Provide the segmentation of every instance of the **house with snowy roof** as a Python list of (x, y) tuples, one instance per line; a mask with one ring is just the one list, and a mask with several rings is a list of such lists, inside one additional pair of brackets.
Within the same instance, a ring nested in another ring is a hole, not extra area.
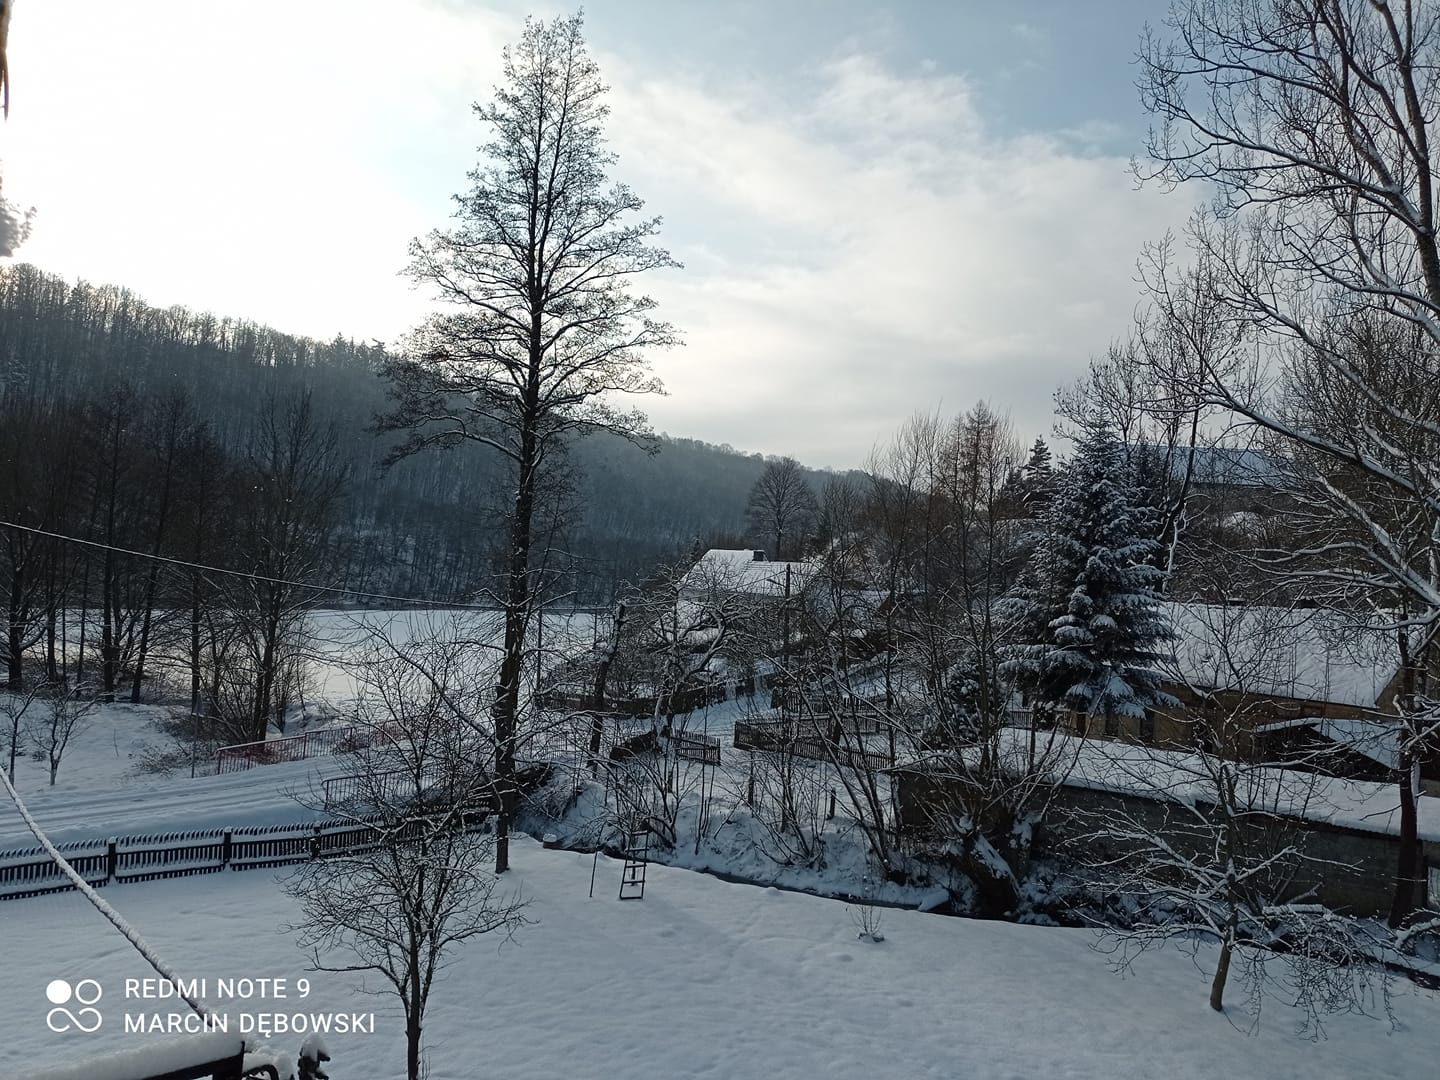
[[(1194, 814), (1205, 815), (1216, 800), (1213, 760), (1192, 751), (1132, 745), (1115, 740), (1081, 738), (1055, 731), (1037, 735), (1028, 729), (1002, 728), (987, 751), (994, 761), (1018, 775), (1055, 784), (1055, 791), (1046, 801), (1045, 821), (1036, 834), (1036, 854), (1063, 856), (1082, 848), (1089, 857), (1104, 856), (1101, 821), (1144, 822), (1147, 830), (1199, 858), (1213, 858), (1213, 849), (1195, 848)], [(1291, 884), (1292, 896), (1361, 915), (1381, 915), (1389, 909), (1402, 825), (1393, 785), (1257, 765), (1247, 769), (1239, 795), (1256, 814), (1294, 823), (1303, 835), (1303, 846), (1311, 860)], [(978, 751), (972, 747), (930, 754), (887, 771), (895, 784), (899, 823), (923, 851), (938, 825), (969, 809), (966, 778)], [(1417, 800), (1417, 835), (1421, 845), (1421, 906), (1440, 904), (1440, 797)]]
[[(1287, 722), (1370, 721), (1385, 724), (1400, 684), (1398, 655), (1392, 635), (1360, 615), (1318, 608), (1237, 603), (1225, 604), (1169, 602), (1161, 608), (1175, 634), (1168, 657), (1158, 665), (1162, 687), (1178, 704), (1155, 707), (1139, 718), (1073, 718), (1072, 725), (1079, 734), (1116, 737), (1165, 746), (1209, 748), (1249, 756), (1265, 748), (1266, 738)], [(1222, 731), (1231, 743), (1224, 748), (1216, 743)]]
[(1178, 447), (1171, 459), (1171, 472), (1176, 480), (1188, 479), (1194, 487), (1205, 490), (1266, 489), (1274, 490), (1284, 487), (1285, 475), (1273, 457), (1258, 449), (1221, 446)]
[(816, 564), (809, 561), (780, 561), (768, 559), (765, 551), (758, 549), (708, 549), (681, 579), (679, 593), (682, 598), (701, 599), (717, 591), (759, 597), (783, 598), (800, 594), (816, 572)]

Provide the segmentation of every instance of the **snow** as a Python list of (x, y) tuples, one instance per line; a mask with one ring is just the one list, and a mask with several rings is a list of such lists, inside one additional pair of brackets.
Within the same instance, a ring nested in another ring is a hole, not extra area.
[[(1213, 800), (1214, 785), (1200, 755), (1105, 739), (1092, 739), (1055, 732), (1044, 732), (1040, 740), (1047, 761), (1056, 763), (1057, 773), (1068, 768), (1063, 780), (1067, 785), (1185, 802)], [(1297, 770), (1242, 764), (1252, 789), (1267, 807), (1305, 819), (1366, 832), (1400, 835), (1400, 816), (1396, 786), (1320, 775)], [(1423, 796), (1417, 800), (1418, 834), (1422, 841), (1440, 842), (1440, 797)], [(1030, 730), (1007, 727), (1000, 732), (1002, 759), (1021, 763), (1028, 758)], [(918, 761), (912, 768), (946, 767), (943, 757)]]
[[(16, 786), (55, 842), (101, 839), (115, 835), (143, 835), (176, 830), (211, 830), (312, 821), (316, 815), (296, 802), (295, 795), (312, 796), (325, 777), (353, 771), (343, 755), (261, 766), (224, 776), (202, 775), (214, 769), (213, 757), (200, 760), (200, 776), (190, 778), (185, 768), (170, 778), (136, 771), (147, 752), (176, 745), (154, 723), (173, 714), (165, 706), (117, 704), (102, 705), (84, 730), (78, 732), (67, 750), (54, 787), (49, 786), (47, 766), (23, 754), (16, 762)], [(361, 685), (350, 663), (372, 630), (382, 629), (400, 646), (433, 634), (498, 637), (501, 628), (494, 612), (436, 609), (421, 611), (317, 611), (310, 618), (317, 642), (311, 661), (311, 682), (316, 695), (306, 703), (319, 713), (357, 697)], [(545, 615), (544, 646), (547, 656), (558, 657), (592, 642), (596, 617), (588, 613), (551, 612)], [(0, 814), (0, 851), (33, 843), (17, 816)]]
[(1161, 607), (1179, 638), (1173, 643), (1174, 665), (1166, 665), (1165, 676), (1198, 688), (1240, 690), (1252, 694), (1330, 702), (1364, 708), (1375, 708), (1397, 670), (1396, 649), (1392, 633), (1361, 626), (1335, 612), (1244, 604), (1231, 607), (1171, 602)]
[[(312, 760), (258, 767), (244, 772), (194, 778), (156, 779), (80, 792), (60, 787), (25, 796), (33, 813), (57, 843), (122, 835), (138, 835), (181, 830), (193, 831), (308, 821), (318, 815), (302, 806), (291, 796), (317, 789), (325, 776), (344, 774), (353, 768), (344, 757), (325, 757)], [(0, 850), (26, 845), (28, 834), (16, 816), (0, 814)]]
[(1365, 756), (1385, 768), (1397, 769), (1399, 761), (1399, 745), (1401, 729), (1398, 724), (1367, 720), (1308, 717), (1273, 722), (1256, 726), (1257, 733), (1265, 733), (1302, 728), (1312, 729), (1322, 737), (1346, 749)]
[[(1293, 1036), (1297, 1015), (1279, 1001), (1267, 1002), (1257, 1034), (1205, 1004), (1213, 951), (1203, 946), (1196, 966), (1187, 954), (1167, 949), (1141, 957), (1129, 978), (1113, 975), (1089, 931), (967, 920), (896, 910), (884, 912), (884, 945), (860, 942), (846, 904), (792, 893), (735, 885), (683, 870), (651, 866), (643, 902), (617, 902), (620, 863), (601, 858), (594, 899), (588, 898), (592, 859), (520, 839), (512, 845), (513, 881), (532, 902), (513, 943), (482, 936), (460, 950), (437, 984), (425, 1030), (432, 1077), (491, 1075), (517, 1080), (560, 1077), (915, 1078), (1125, 1080), (1264, 1076), (1269, 1080), (1432, 1076), (1440, 1001), (1404, 983), (1396, 991), (1399, 1029), (1356, 1015), (1334, 1017), (1328, 1042), (1314, 1043)], [(296, 904), (262, 873), (130, 885), (120, 896), (128, 917), (186, 978), (288, 977), (293, 995), (284, 1001), (214, 1001), (214, 1008), (233, 1017), (244, 1011), (376, 1013), (375, 1034), (327, 1035), (334, 1076), (403, 1076), (404, 1028), (392, 999), (363, 994), (355, 974), (307, 973), (301, 950), (278, 928), (296, 917)], [(75, 1064), (100, 1051), (159, 1045), (164, 1039), (123, 1032), (121, 1013), (168, 1011), (170, 1002), (124, 1000), (122, 980), (151, 972), (78, 896), (72, 894), (6, 904), (7, 976), (0, 988), (0, 1075), (12, 1078), (34, 1063)], [(49, 1032), (44, 1022), (46, 982), (56, 978), (97, 978), (105, 988), (105, 1025), (94, 1035)], [(304, 1036), (268, 1039), (275, 1052), (297, 1053)], [(310, 977), (314, 990), (303, 1002), (294, 996), (294, 979)]]
[(211, 1033), (184, 1039), (171, 1039), (107, 1053), (85, 1061), (51, 1067), (25, 1073), (17, 1080), (133, 1080), (136, 1076), (162, 1073), (232, 1057), (241, 1050), (242, 1038), (237, 1034)]
[[(1088, 932), (972, 921), (887, 910), (883, 946), (859, 941), (844, 902), (730, 883), (677, 868), (651, 865), (644, 902), (614, 901), (621, 864), (600, 858), (595, 899), (588, 898), (592, 860), (521, 838), (512, 847), (514, 883), (532, 903), (513, 944), (486, 937), (465, 946), (438, 984), (426, 1030), (433, 1077), (470, 1076), (477, 1058), (505, 1077), (632, 1075), (911, 1077), (1150, 1077), (1162, 1059), (1165, 1076), (1374, 1077), (1426, 1075), (1434, 1048), (1422, 1035), (1440, 1016), (1434, 996), (1402, 988), (1399, 1032), (1360, 1017), (1337, 1018), (1323, 1050), (1290, 1035), (1297, 1018), (1284, 1005), (1269, 1003), (1260, 1035), (1250, 1038), (1205, 1007), (1206, 977), (1180, 952), (1146, 956), (1130, 980), (1112, 975)], [(316, 991), (304, 1002), (208, 1001), (217, 1011), (232, 1016), (244, 1010), (377, 1013), (377, 1035), (327, 1035), (336, 1074), (403, 1075), (403, 1026), (391, 999), (365, 994), (359, 975), (314, 973), (284, 926), (298, 915), (269, 872), (252, 872), (129, 884), (105, 893), (131, 926), (184, 978), (310, 978)], [(70, 1063), (52, 1080), (109, 1076), (81, 1059), (105, 1049), (168, 1053), (174, 1037), (124, 1034), (121, 1013), (167, 1009), (177, 1002), (124, 1002), (122, 980), (152, 975), (142, 959), (75, 893), (5, 902), (7, 978), (0, 982), (0, 1078), (39, 1063)], [(73, 748), (76, 784), (67, 784), (68, 755), (55, 790), (31, 780), (31, 807), (57, 840), (303, 821), (312, 816), (289, 797), (346, 768), (344, 757), (260, 767), (241, 774), (162, 780), (129, 776), (147, 718), (116, 705)], [(946, 890), (875, 881), (858, 831), (826, 833), (822, 865), (781, 868), (758, 850), (761, 827), (736, 805), (717, 834), (697, 851), (682, 842), (672, 861), (798, 889), (929, 909), (946, 902)], [(105, 1026), (92, 1036), (46, 1028), (44, 986), (54, 978), (97, 978), (105, 986)], [(1344, 785), (1367, 796), (1342, 810), (1376, 831), (1393, 831), (1394, 791), (1374, 785)], [(726, 736), (749, 703), (724, 702), (690, 718), (689, 728)], [(373, 616), (401, 620), (396, 613), (329, 614), (328, 648)], [(0, 814), (0, 849), (33, 844), (16, 816)], [(565, 636), (546, 625), (547, 644), (588, 641), (594, 625), (581, 616)], [(328, 696), (353, 692), (354, 682), (336, 663), (323, 681)], [(305, 1035), (269, 1039), (271, 1058), (292, 1060)], [(1440, 815), (1422, 799), (1421, 836), (1440, 839)], [(692, 838), (694, 806), (684, 806), (678, 833)], [(444, 613), (426, 613), (426, 619), (402, 618), (417, 633)], [(574, 816), (597, 811), (591, 789)], [(1201, 970), (1214, 959), (1202, 948)]]
[(683, 577), (680, 584), (681, 594), (703, 594), (714, 588), (755, 595), (781, 596), (785, 594), (787, 568), (790, 573), (791, 594), (798, 593), (816, 571), (816, 563), (755, 560), (755, 549), (709, 549)]
[[(159, 705), (101, 704), (71, 739), (62, 759), (54, 790), (73, 792), (105, 787), (118, 787), (141, 781), (134, 770), (146, 753), (168, 745), (170, 741), (153, 723), (170, 716), (170, 710)], [(50, 792), (48, 763), (34, 759), (25, 747), (17, 758), (15, 784), (23, 796)], [(0, 760), (0, 768), (8, 763), (8, 730), (0, 731), (0, 741), (4, 746), (5, 758)], [(44, 707), (37, 703), (26, 716), (26, 721), (34, 720)], [(208, 762), (202, 760), (202, 770)], [(213, 769), (213, 758), (208, 763)]]
[[(331, 610), (313, 612), (308, 622), (316, 640), (308, 672), (318, 698), (334, 706), (357, 698), (363, 685), (354, 668), (354, 661), (371, 635), (379, 631), (400, 647), (434, 636), (449, 640), (487, 641), (497, 645), (503, 640), (503, 614), (499, 611), (470, 609), (378, 610), (349, 611)], [(593, 643), (597, 616), (587, 612), (553, 611), (545, 613), (542, 646), (550, 663)]]

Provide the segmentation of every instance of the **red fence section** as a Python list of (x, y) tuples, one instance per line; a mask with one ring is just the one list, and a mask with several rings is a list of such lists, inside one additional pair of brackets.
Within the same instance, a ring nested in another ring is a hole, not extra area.
[(351, 751), (378, 743), (388, 743), (401, 731), (397, 725), (383, 724), (370, 726), (348, 725), (318, 729), (294, 736), (222, 747), (217, 752), (217, 774), (244, 771), (254, 766), (305, 760), (312, 757)]
[(221, 774), (246, 770), (255, 766), (302, 760), (322, 754), (330, 754), (355, 746), (357, 730), (352, 726), (319, 729), (294, 736), (222, 747), (217, 751), (217, 773)]

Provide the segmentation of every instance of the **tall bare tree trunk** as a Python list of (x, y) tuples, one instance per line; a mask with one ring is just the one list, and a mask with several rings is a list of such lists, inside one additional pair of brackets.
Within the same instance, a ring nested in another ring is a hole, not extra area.
[[(509, 830), (514, 811), (516, 794), (514, 787), (521, 680), (527, 624), (533, 599), (530, 584), (530, 544), (536, 480), (536, 434), (533, 423), (522, 427), (519, 474), (511, 524), (511, 544), (505, 608), (505, 633), (495, 715), (495, 784), (500, 806), (496, 835), (496, 874), (503, 873), (509, 868), (508, 851)], [(527, 387), (527, 411), (533, 415), (529, 403), (533, 398), (531, 389)], [(534, 341), (539, 341), (538, 314), (535, 320)], [(532, 387), (538, 372), (538, 360), (532, 367)]]

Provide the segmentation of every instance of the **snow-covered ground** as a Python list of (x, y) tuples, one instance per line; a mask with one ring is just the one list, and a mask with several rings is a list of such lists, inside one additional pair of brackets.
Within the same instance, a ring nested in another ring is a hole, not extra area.
[[(1395, 1004), (1400, 1028), (1359, 1016), (1336, 1017), (1320, 1044), (1293, 1036), (1297, 1015), (1278, 1000), (1266, 1003), (1257, 1035), (1246, 1034), (1245, 1019), (1211, 1013), (1205, 1001), (1213, 952), (1203, 948), (1196, 964), (1177, 950), (1147, 954), (1126, 979), (1112, 973), (1089, 932), (885, 911), (880, 944), (859, 941), (844, 903), (732, 884), (683, 870), (652, 867), (644, 901), (618, 902), (619, 865), (602, 857), (590, 899), (591, 858), (518, 840), (512, 884), (529, 899), (529, 924), (509, 943), (482, 937), (461, 949), (435, 989), (425, 1036), (434, 1080), (626, 1077), (1073, 1078), (1248, 1078), (1312, 1080), (1433, 1076), (1440, 1000), (1401, 983)], [(265, 871), (146, 883), (110, 891), (108, 897), (184, 977), (209, 979), (210, 1001), (238, 1025), (240, 1012), (375, 1012), (375, 1034), (330, 1035), (331, 1075), (344, 1080), (403, 1075), (403, 1026), (389, 999), (362, 994), (359, 976), (307, 972), (303, 953), (282, 929), (297, 909)], [(150, 977), (152, 972), (77, 894), (5, 904), (6, 976), (0, 983), (0, 1077), (160, 1037), (124, 1033), (123, 1014), (174, 1012), (171, 1000), (124, 1000), (124, 979)], [(48, 1030), (46, 987), (54, 979), (99, 981), (104, 1025), (94, 1034)], [(291, 997), (284, 1001), (221, 1001), (213, 991), (218, 978), (288, 978)], [(310, 977), (314, 991), (303, 1002), (292, 995), (297, 977)]]
[[(350, 768), (343, 756), (257, 767), (244, 772), (193, 778), (151, 778), (80, 789), (61, 786), (24, 797), (28, 807), (54, 842), (134, 835), (174, 830), (217, 829), (307, 821), (315, 816), (293, 797), (302, 794), (309, 802), (324, 776), (346, 772)], [(0, 851), (35, 844), (28, 830), (7, 799), (0, 811)]]
[[(1203, 948), (1197, 962), (1177, 950), (1146, 955), (1129, 979), (1113, 974), (1090, 933), (885, 910), (882, 944), (859, 942), (845, 904), (654, 865), (643, 903), (618, 903), (619, 863), (600, 858), (594, 899), (588, 897), (592, 859), (518, 839), (513, 883), (530, 901), (530, 924), (510, 944), (483, 938), (463, 948), (437, 989), (427, 1030), (432, 1078), (605, 1076), (1104, 1077), (1403, 1077), (1432, 1074), (1440, 1002), (1431, 994), (1397, 983), (1399, 1028), (1358, 1016), (1337, 1017), (1319, 1046), (1292, 1035), (1299, 1016), (1279, 1001), (1267, 1002), (1259, 1034), (1248, 1035), (1204, 1004), (1213, 953)], [(187, 978), (309, 978), (315, 990), (304, 1002), (211, 1001), (236, 1017), (241, 1011), (376, 1012), (376, 1034), (329, 1036), (338, 1080), (403, 1075), (403, 1026), (390, 1000), (364, 994), (358, 976), (309, 972), (298, 945), (280, 929), (298, 914), (269, 871), (124, 885), (104, 893)], [(256, 768), (222, 776), (157, 778), (134, 772), (147, 749), (168, 740), (150, 725), (159, 710), (105, 707), (68, 753), (52, 790), (39, 763), (23, 761), (18, 779), (35, 813), (56, 840), (300, 820), (310, 814), (290, 796), (347, 767), (344, 756)], [(0, 981), (0, 1079), (15, 1077), (22, 1067), (72, 1060), (157, 1037), (124, 1033), (124, 1013), (168, 1013), (170, 1001), (124, 1001), (124, 980), (152, 974), (77, 893), (0, 904), (9, 977)], [(871, 880), (860, 834), (829, 824), (822, 870), (784, 869), (762, 853), (763, 831), (738, 802), (741, 755), (729, 746), (734, 723), (753, 706), (742, 698), (688, 716), (687, 730), (719, 737), (723, 748), (709, 837), (694, 850), (697, 804), (689, 798), (679, 816), (675, 863), (828, 892), (863, 893), (891, 903), (930, 904), (935, 887), (902, 887)], [(404, 641), (453, 624), (449, 613), (335, 613), (324, 613), (317, 684), (326, 700), (340, 703), (358, 687), (341, 662), (376, 619)], [(105, 1024), (97, 1034), (50, 1031), (45, 986), (56, 979), (97, 979), (104, 988)], [(604, 821), (603, 791), (591, 785), (560, 831), (580, 839)], [(552, 643), (588, 644), (594, 621), (585, 615), (547, 632)], [(0, 849), (31, 844), (17, 814), (0, 814)]]
[[(356, 698), (361, 686), (352, 662), (366, 651), (366, 641), (377, 633), (402, 647), (427, 638), (487, 642), (497, 646), (503, 638), (503, 617), (496, 611), (440, 609), (422, 610), (327, 610), (314, 612), (309, 620), (314, 642), (309, 671), (314, 692), (323, 700), (338, 704)], [(551, 663), (579, 648), (591, 646), (596, 629), (596, 617), (589, 613), (547, 612), (540, 647)], [(498, 666), (499, 653), (494, 654)]]
[[(155, 726), (155, 722), (169, 716), (170, 709), (151, 705), (114, 704), (99, 706), (83, 723), (63, 753), (54, 791), (76, 792), (118, 788), (138, 779), (137, 768), (147, 753), (168, 745), (172, 741)], [(22, 752), (17, 756), (15, 782), (22, 795), (40, 794), (50, 790), (48, 764), (44, 759), (37, 760), (22, 743)], [(8, 720), (1, 741), (8, 755)], [(31, 707), (37, 720), (44, 706), (38, 702)]]
[[(214, 760), (208, 755), (198, 762), (200, 775), (191, 779), (186, 766), (165, 777), (141, 771), (146, 756), (160, 750), (183, 750), (179, 742), (156, 725), (174, 711), (155, 705), (102, 704), (73, 738), (64, 755), (54, 787), (49, 786), (48, 765), (23, 752), (16, 762), (16, 786), (55, 842), (180, 829), (224, 828), (308, 820), (312, 816), (291, 795), (308, 793), (326, 776), (348, 771), (345, 757), (318, 757), (308, 761), (252, 768), (242, 773), (213, 776)], [(400, 646), (431, 635), (498, 639), (500, 625), (494, 613), (444, 610), (418, 611), (317, 611), (312, 617), (316, 650), (311, 662), (313, 706), (340, 708), (360, 692), (361, 682), (348, 663), (361, 653), (367, 636), (378, 628)], [(546, 615), (544, 649), (548, 656), (590, 644), (596, 622), (590, 614), (551, 613)], [(34, 843), (17, 814), (0, 812), (0, 850)]]

